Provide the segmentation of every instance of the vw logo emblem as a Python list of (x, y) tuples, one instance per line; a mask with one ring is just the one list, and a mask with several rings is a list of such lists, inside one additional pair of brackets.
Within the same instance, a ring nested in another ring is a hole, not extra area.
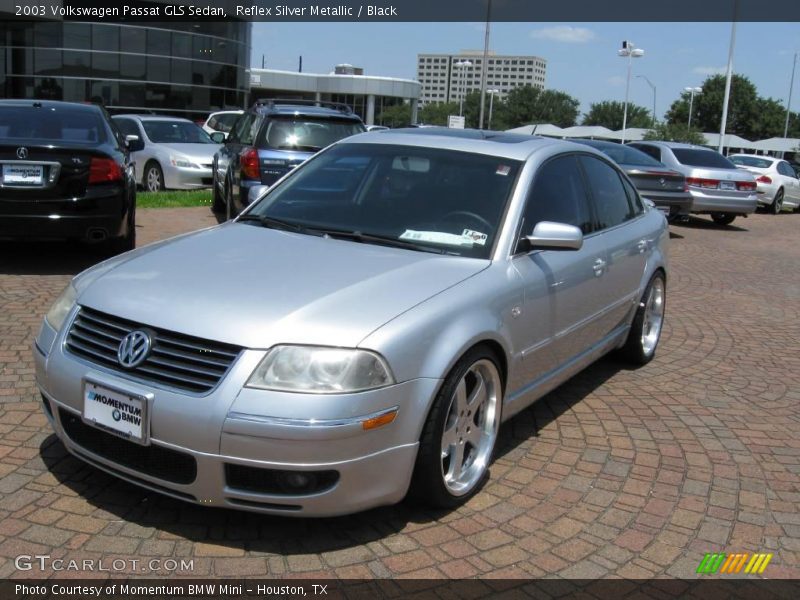
[(16, 150), (16, 154), (19, 159), (23, 159), (23, 160), (28, 158), (28, 149), (24, 147), (20, 147)]
[(152, 343), (151, 337), (147, 332), (140, 330), (135, 330), (124, 337), (119, 346), (117, 354), (119, 364), (126, 368), (133, 368), (141, 364), (149, 355)]

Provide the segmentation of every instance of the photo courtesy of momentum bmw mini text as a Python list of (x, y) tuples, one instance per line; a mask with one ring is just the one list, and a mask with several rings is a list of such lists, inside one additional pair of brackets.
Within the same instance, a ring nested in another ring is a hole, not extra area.
[(248, 0), (0, 1), (0, 600), (365, 597), (382, 599), (591, 598), (598, 600), (800, 598), (800, 92), (800, 4), (795, 0), (636, 1), (416, 0), (382, 3)]

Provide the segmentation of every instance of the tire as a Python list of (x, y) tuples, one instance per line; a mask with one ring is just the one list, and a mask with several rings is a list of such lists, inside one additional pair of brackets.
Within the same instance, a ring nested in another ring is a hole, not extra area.
[(663, 273), (657, 272), (651, 279), (646, 288), (637, 308), (628, 336), (624, 345), (620, 350), (621, 355), (629, 362), (635, 365), (644, 365), (651, 361), (655, 355), (663, 326), (666, 302), (666, 285)]
[(774, 198), (771, 207), (771, 212), (773, 215), (777, 215), (781, 213), (783, 207), (784, 193), (783, 188), (779, 189)]
[(145, 167), (143, 177), (143, 186), (146, 192), (156, 192), (165, 191), (165, 187), (163, 173), (158, 162), (150, 162)]
[(223, 198), (218, 189), (216, 178), (216, 174), (212, 178), (212, 211), (217, 214), (222, 214), (225, 210), (225, 202)]
[(131, 210), (128, 216), (128, 221), (125, 234), (120, 237), (110, 239), (103, 243), (102, 250), (105, 255), (114, 256), (132, 250), (136, 247), (135, 205)]
[(497, 356), (487, 347), (477, 346), (465, 354), (456, 364), (446, 378), (432, 405), (422, 432), (418, 453), (408, 498), (415, 502), (438, 508), (452, 508), (463, 504), (477, 492), (487, 477), (497, 438), (501, 416), (503, 393), (503, 384)]
[(226, 220), (229, 220), (236, 216), (236, 211), (234, 205), (234, 197), (232, 181), (229, 175), (225, 181), (225, 208)]
[(711, 217), (715, 224), (726, 226), (730, 224), (734, 221), (736, 217), (736, 213), (727, 213), (716, 212), (711, 213)]

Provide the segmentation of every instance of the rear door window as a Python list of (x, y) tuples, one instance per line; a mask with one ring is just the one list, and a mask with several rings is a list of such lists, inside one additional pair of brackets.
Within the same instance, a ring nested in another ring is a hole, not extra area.
[(598, 229), (604, 229), (614, 227), (635, 217), (636, 213), (623, 184), (622, 179), (616, 170), (601, 160), (591, 156), (581, 156), (580, 161), (586, 175), (588, 185), (595, 209)]

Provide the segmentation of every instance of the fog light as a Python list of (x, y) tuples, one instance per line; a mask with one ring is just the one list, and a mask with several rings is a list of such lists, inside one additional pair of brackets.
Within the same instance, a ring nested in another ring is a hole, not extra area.
[(307, 489), (315, 487), (315, 478), (313, 474), (308, 474), (300, 472), (290, 472), (281, 477), (287, 492), (301, 493), (307, 490)]

